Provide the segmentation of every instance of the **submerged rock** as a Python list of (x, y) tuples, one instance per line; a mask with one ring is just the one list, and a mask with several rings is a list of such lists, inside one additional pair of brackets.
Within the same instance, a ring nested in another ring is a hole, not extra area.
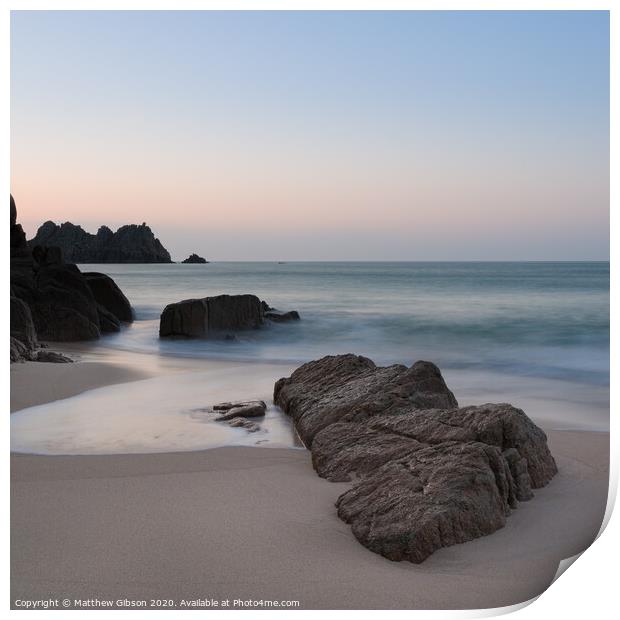
[(245, 429), (249, 432), (256, 432), (260, 430), (260, 426), (255, 423), (243, 418), (234, 418), (228, 422), (229, 426), (234, 427), (241, 427)]
[(214, 411), (225, 411), (217, 420), (219, 421), (230, 420), (234, 418), (260, 417), (265, 415), (266, 409), (266, 405), (264, 401), (246, 401), (248, 402), (230, 403), (222, 403), (213, 407)]
[(265, 318), (274, 322), (287, 322), (291, 321), (300, 320), (300, 316), (297, 311), (279, 312), (272, 309), (265, 313)]
[(313, 465), (319, 475), (333, 481), (356, 481), (337, 501), (338, 516), (351, 525), (354, 534), (366, 547), (392, 560), (422, 561), (439, 548), (471, 540), (501, 528), (513, 507), (533, 496), (532, 490), (546, 485), (558, 470), (547, 446), (546, 435), (522, 411), (508, 404), (492, 404), (460, 408), (436, 366), (428, 362), (417, 362), (409, 368), (399, 365), (380, 368), (367, 358), (351, 355), (327, 357), (301, 366), (288, 378), (280, 379), (274, 387), (274, 402), (292, 416), (299, 435), (312, 452)]

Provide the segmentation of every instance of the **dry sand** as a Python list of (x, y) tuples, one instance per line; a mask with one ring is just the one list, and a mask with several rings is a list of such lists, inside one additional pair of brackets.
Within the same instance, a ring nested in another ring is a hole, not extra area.
[(421, 565), (390, 562), (358, 545), (348, 526), (337, 518), (333, 502), (347, 485), (330, 483), (315, 476), (308, 453), (304, 450), (230, 447), (198, 452), (140, 455), (53, 457), (12, 455), (12, 606), (16, 599), (56, 598), (83, 599), (172, 599), (178, 607), (183, 599), (221, 599), (298, 600), (302, 608), (470, 608), (503, 606), (528, 600), (544, 590), (554, 578), (559, 561), (582, 551), (593, 541), (601, 523), (607, 495), (609, 439), (608, 433), (550, 431), (550, 445), (561, 471), (548, 487), (537, 491), (535, 500), (521, 504), (508, 519), (507, 527), (487, 537), (439, 551)]

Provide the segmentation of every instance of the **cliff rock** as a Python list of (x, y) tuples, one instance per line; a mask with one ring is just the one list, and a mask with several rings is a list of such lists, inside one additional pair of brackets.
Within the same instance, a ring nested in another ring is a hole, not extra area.
[(170, 255), (146, 224), (121, 226), (115, 233), (105, 226), (101, 226), (96, 234), (88, 233), (78, 225), (68, 222), (58, 225), (51, 221), (47, 221), (38, 230), (36, 235), (28, 244), (33, 248), (38, 245), (59, 247), (62, 251), (65, 261), (73, 263), (172, 263)]

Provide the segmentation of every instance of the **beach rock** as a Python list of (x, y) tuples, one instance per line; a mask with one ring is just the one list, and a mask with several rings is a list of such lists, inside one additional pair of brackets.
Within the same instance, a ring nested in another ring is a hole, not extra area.
[(14, 296), (10, 296), (10, 336), (21, 342), (27, 350), (34, 350), (37, 346), (37, 336), (30, 309), (24, 301)]
[[(23, 341), (28, 349), (33, 351), (37, 340), (62, 341), (89, 340), (98, 338), (102, 331), (119, 331), (120, 320), (131, 320), (131, 306), (126, 298), (110, 277), (93, 272), (87, 280), (76, 265), (64, 263), (62, 248), (37, 244), (31, 248), (26, 242), (17, 220), (17, 211), (12, 195), (10, 202), (11, 218), (11, 255), (10, 270), (11, 296), (19, 301), (12, 301), (11, 331), (13, 336)], [(29, 334), (28, 319), (24, 306), (28, 309), (35, 334)]]
[(182, 261), (182, 263), (187, 264), (205, 264), (209, 262), (204, 258), (194, 253), (192, 253), (189, 257)]
[(391, 560), (407, 560), (417, 563), (421, 562), (438, 549), (490, 534), (504, 526), (514, 498), (511, 494), (510, 471), (498, 448), (477, 442), (463, 443), (444, 442), (436, 445), (417, 444), (404, 456), (390, 461), (365, 477), (351, 489), (340, 496), (336, 504), (339, 518), (351, 525), (353, 534), (367, 548)]
[[(230, 407), (224, 410), (224, 413), (217, 418), (218, 421), (230, 420), (234, 418), (260, 417), (265, 415), (266, 409), (266, 404), (262, 401), (250, 401), (248, 402), (235, 403), (232, 407)], [(217, 406), (214, 406), (214, 411), (218, 411)]]
[(100, 304), (97, 304), (97, 309), (99, 321), (99, 326), (101, 333), (116, 333), (121, 331), (121, 323), (117, 317)]
[(353, 533), (363, 545), (389, 559), (421, 562), (439, 548), (467, 541), (491, 533), (504, 525), (506, 518), (519, 502), (533, 498), (532, 490), (546, 485), (558, 470), (548, 447), (545, 433), (532, 422), (523, 411), (508, 404), (489, 404), (459, 408), (436, 366), (428, 362), (417, 362), (409, 368), (399, 365), (380, 368), (367, 358), (351, 355), (328, 357), (303, 365), (288, 378), (279, 380), (274, 387), (274, 401), (293, 417), (297, 431), (305, 444), (311, 448), (313, 465), (319, 475), (331, 481), (353, 481), (353, 486), (338, 498), (337, 507), (339, 517), (351, 525)]
[(30, 305), (36, 330), (40, 339), (51, 341), (72, 341), (96, 339), (100, 334), (99, 316), (97, 303), (86, 281), (79, 270), (75, 265), (54, 265), (39, 269), (35, 277), (36, 288), (33, 301)]
[(54, 265), (59, 265), (64, 263), (62, 252), (59, 247), (51, 246), (50, 247), (37, 245), (32, 248), (32, 255), (35, 265), (35, 269), (40, 269), (38, 268)]
[(274, 389), (274, 402), (292, 417), (303, 442), (310, 448), (314, 436), (323, 428), (338, 421), (361, 421), (369, 417), (384, 413), (395, 413), (413, 408), (451, 408), (457, 406), (457, 401), (446, 385), (438, 368), (430, 362), (419, 361), (409, 368), (399, 364), (386, 367), (378, 367), (368, 358), (351, 354), (326, 357), (303, 365), (288, 378), (283, 378), (276, 382)]
[(119, 320), (125, 322), (133, 322), (133, 313), (131, 305), (127, 298), (116, 284), (113, 279), (105, 274), (96, 272), (84, 272), (83, 275), (96, 301)]
[(227, 411), (234, 408), (238, 407), (249, 406), (256, 406), (261, 407), (265, 412), (266, 408), (266, 403), (261, 400), (254, 400), (250, 401), (246, 401), (224, 402), (216, 404), (212, 407), (214, 411)]
[(19, 340), (11, 336), (10, 339), (10, 362), (12, 363), (29, 360), (32, 354), (32, 350)]
[(166, 306), (160, 318), (160, 337), (177, 336), (195, 338), (215, 336), (222, 336), (228, 331), (259, 328), (265, 320), (259, 299), (253, 295), (224, 295), (186, 300)]
[(66, 261), (76, 263), (172, 263), (170, 255), (146, 224), (121, 226), (115, 233), (106, 226), (101, 226), (96, 234), (88, 233), (78, 225), (68, 222), (58, 225), (51, 221), (47, 221), (38, 230), (36, 235), (29, 243), (32, 248), (38, 245), (59, 247)]
[(240, 427), (244, 428), (249, 432), (256, 432), (260, 430), (260, 426), (255, 423), (243, 418), (234, 418), (227, 423), (232, 427)]
[(300, 320), (300, 314), (296, 311), (280, 312), (271, 310), (265, 313), (265, 319), (275, 322), (286, 322), (291, 321)]
[(448, 409), (414, 409), (396, 414), (378, 415), (357, 423), (341, 422), (329, 426), (317, 434), (312, 446), (313, 463), (320, 476), (336, 481), (349, 480), (351, 474), (362, 475), (376, 469), (388, 461), (403, 455), (414, 445), (435, 445), (447, 442), (467, 443), (478, 442), (497, 447), (507, 463), (512, 475), (517, 500), (524, 501), (532, 497), (532, 488), (544, 487), (558, 471), (547, 446), (545, 433), (521, 410), (504, 403)]
[(32, 268), (32, 254), (29, 246), (27, 242), (25, 233), (21, 225), (17, 223), (17, 211), (15, 202), (11, 194), (10, 197), (10, 250), (11, 270), (22, 268), (28, 270)]
[(52, 351), (46, 350), (40, 350), (36, 352), (33, 361), (52, 363), (73, 363), (74, 360), (60, 353)]

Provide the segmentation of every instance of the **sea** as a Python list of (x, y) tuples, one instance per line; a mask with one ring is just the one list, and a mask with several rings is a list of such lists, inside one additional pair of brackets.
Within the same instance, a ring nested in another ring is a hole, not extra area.
[[(411, 364), (420, 359), (435, 362), (461, 405), (506, 401), (525, 410), (542, 428), (605, 431), (609, 429), (609, 262), (214, 262), (206, 264), (126, 265), (80, 265), (82, 271), (98, 271), (111, 275), (132, 303), (136, 322), (78, 351), (80, 360), (108, 360), (159, 369), (158, 376), (142, 381), (101, 388), (65, 400), (26, 409), (12, 416), (12, 448), (17, 451), (50, 454), (75, 454), (190, 450), (229, 445), (299, 446), (290, 422), (270, 401), (274, 381), (305, 362), (330, 354), (353, 353), (370, 357), (377, 365)], [(239, 333), (236, 340), (163, 340), (158, 337), (159, 316), (166, 305), (184, 299), (223, 294), (253, 293), (279, 311), (298, 310), (302, 320)], [(204, 416), (199, 410), (218, 400), (263, 397), (271, 406), (259, 433), (233, 429)]]

